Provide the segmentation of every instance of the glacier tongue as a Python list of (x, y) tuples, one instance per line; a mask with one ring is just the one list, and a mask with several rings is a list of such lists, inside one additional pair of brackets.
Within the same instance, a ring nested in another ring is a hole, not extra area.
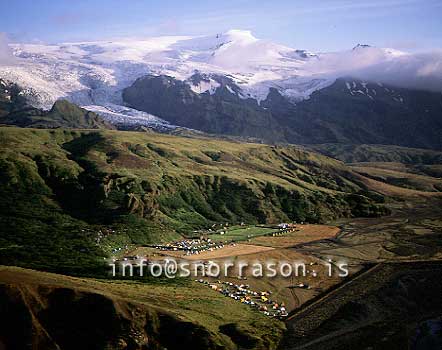
[(104, 105), (89, 105), (81, 106), (84, 108), (100, 115), (112, 123), (118, 125), (118, 124), (125, 125), (140, 125), (150, 127), (158, 128), (175, 129), (177, 126), (172, 125), (168, 122), (160, 118), (148, 113), (140, 111), (127, 107), (119, 105), (111, 104)]

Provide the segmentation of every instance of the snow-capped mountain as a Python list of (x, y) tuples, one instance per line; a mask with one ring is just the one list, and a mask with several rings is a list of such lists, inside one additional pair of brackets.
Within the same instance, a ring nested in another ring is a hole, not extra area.
[[(0, 76), (17, 83), (28, 89), (28, 93), (35, 105), (48, 108), (59, 98), (66, 98), (82, 106), (105, 106), (112, 109), (112, 105), (121, 105), (121, 90), (131, 84), (138, 78), (146, 74), (162, 74), (185, 80), (198, 71), (229, 76), (243, 91), (243, 95), (260, 100), (265, 99), (270, 87), (277, 88), (281, 93), (294, 99), (305, 99), (314, 91), (329, 85), (338, 77), (347, 72), (350, 65), (352, 70), (359, 70), (406, 55), (398, 51), (359, 46), (357, 49), (339, 53), (313, 54), (300, 49), (294, 49), (265, 40), (256, 39), (249, 31), (232, 30), (222, 34), (199, 37), (161, 37), (142, 40), (127, 40), (92, 42), (66, 43), (55, 45), (33, 44), (12, 44), (13, 54), (17, 58), (12, 65), (0, 65)], [(203, 81), (201, 86), (194, 86), (195, 91), (201, 92), (216, 89), (216, 85)]]
[[(133, 103), (123, 100), (123, 93), (142, 77), (169, 77), (158, 82), (149, 78), (145, 83), (155, 85), (163, 93), (185, 94), (194, 104), (187, 112), (191, 117), (197, 108), (203, 117), (211, 104), (234, 101), (237, 124), (230, 125), (228, 129), (240, 126), (247, 135), (247, 123), (252, 125), (254, 121), (248, 120), (250, 109), (260, 122), (254, 126), (259, 131), (280, 116), (269, 116), (264, 102), (269, 102), (269, 92), (274, 97), (276, 91), (288, 103), (287, 108), (291, 111), (291, 106), (307, 100), (316, 92), (332, 86), (338, 78), (350, 77), (346, 91), (352, 95), (364, 96), (372, 101), (378, 98), (373, 91), (353, 86), (352, 79), (365, 86), (373, 82), (405, 88), (425, 89), (442, 92), (442, 53), (410, 54), (392, 49), (378, 48), (363, 44), (342, 52), (322, 53), (313, 53), (297, 48), (292, 48), (265, 40), (255, 38), (250, 31), (231, 30), (225, 33), (198, 37), (174, 36), (129, 40), (65, 43), (56, 45), (40, 44), (11, 44), (13, 58), (0, 63), (0, 78), (18, 84), (31, 105), (49, 110), (55, 101), (63, 98), (97, 113), (114, 124), (128, 124), (145, 125), (163, 128), (173, 128), (175, 122), (180, 121), (180, 126), (194, 127), (199, 125), (196, 120), (188, 121), (179, 116), (180, 110), (169, 110), (173, 115), (155, 113), (166, 110), (162, 107), (152, 107), (154, 103), (147, 104), (141, 100), (155, 96), (142, 84), (144, 96), (131, 89), (129, 94)], [(222, 105), (220, 119), (233, 111)], [(169, 90), (164, 82), (184, 82)], [(173, 94), (164, 99), (176, 106), (181, 103), (174, 100)], [(215, 131), (224, 132), (225, 121), (219, 121), (220, 125)], [(205, 131), (211, 131), (210, 125), (215, 126), (212, 119)], [(275, 130), (272, 137), (281, 131)]]

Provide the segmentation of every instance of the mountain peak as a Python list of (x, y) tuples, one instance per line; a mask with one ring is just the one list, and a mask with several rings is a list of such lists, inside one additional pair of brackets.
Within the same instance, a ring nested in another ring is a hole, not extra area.
[[(257, 38), (253, 36), (252, 32), (249, 30), (231, 29), (222, 34), (221, 35), (233, 41), (255, 41), (259, 40)], [(218, 33), (217, 37), (219, 38), (220, 36)]]
[(366, 44), (362, 44), (358, 43), (353, 49), (353, 50), (366, 48), (370, 48), (373, 46)]
[(50, 119), (51, 127), (81, 128), (102, 129), (114, 129), (114, 127), (95, 113), (84, 109), (64, 99), (59, 99), (54, 104), (50, 111), (45, 116)]

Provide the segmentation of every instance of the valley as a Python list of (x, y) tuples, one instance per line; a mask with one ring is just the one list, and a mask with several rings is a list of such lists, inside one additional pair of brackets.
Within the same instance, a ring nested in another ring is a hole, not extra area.
[[(340, 315), (336, 309), (315, 312), (318, 318), (311, 321), (303, 308), (323, 308), (321, 300), (336, 298), (352, 304), (358, 294), (352, 293), (353, 279), (366, 286), (367, 300), (379, 297), (395, 274), (390, 272), (392, 264), (405, 264), (400, 273), (409, 276), (409, 264), (431, 264), (438, 271), (437, 263), (442, 258), (440, 209), (442, 198), (435, 166), (440, 155), (434, 151), (400, 149), (401, 159), (388, 152), (394, 159), (379, 159), (376, 152), (385, 152), (387, 145), (365, 153), (369, 161), (353, 158), (346, 163), (309, 151), (299, 146), (273, 146), (201, 137), (181, 137), (152, 133), (105, 130), (33, 129), (6, 127), (0, 129), (2, 146), (1, 169), (2, 186), (1, 217), (3, 227), (1, 257), (2, 266), (0, 277), (6, 310), (10, 310), (11, 301), (24, 312), (33, 314), (34, 326), (42, 331), (28, 336), (36, 344), (78, 344), (63, 335), (55, 335), (51, 325), (60, 309), (59, 298), (71, 298), (62, 316), (72, 313), (70, 307), (86, 305), (93, 299), (101, 315), (110, 319), (102, 325), (117, 330), (99, 337), (100, 344), (113, 347), (130, 342), (135, 348), (150, 340), (151, 344), (173, 347), (164, 336), (171, 324), (183, 329), (182, 342), (190, 341), (187, 332), (198, 332), (202, 348), (237, 348), (243, 346), (260, 349), (282, 349), (310, 346), (309, 332), (317, 332), (309, 326), (301, 333), (291, 330), (306, 322), (325, 322)], [(160, 259), (170, 257), (192, 261), (233, 261), (234, 267), (241, 261), (302, 261), (315, 270), (315, 275), (291, 277), (256, 278), (246, 269), (246, 281), (232, 272), (220, 282), (249, 286), (251, 291), (271, 291), (270, 301), (284, 307), (290, 315), (286, 319), (266, 316), (265, 305), (258, 301), (259, 309), (222, 294), (218, 278), (203, 278), (204, 283), (195, 282), (192, 278), (165, 279), (147, 278), (110, 278), (106, 259), (113, 256), (121, 259), (132, 256)], [(197, 237), (203, 234), (221, 248), (187, 256), (183, 251), (165, 251), (154, 247)], [(327, 264), (331, 260), (333, 264), (344, 262), (348, 265), (349, 277), (327, 276)], [(279, 233), (278, 223), (295, 221), (293, 229)], [(361, 314), (360, 334), (371, 334), (362, 327), (371, 321)], [(12, 331), (5, 341), (18, 345), (21, 340)], [(80, 330), (79, 343), (91, 336), (90, 329)], [(393, 321), (378, 314), (385, 327), (393, 327)], [(381, 273), (367, 274), (374, 265)], [(346, 334), (347, 321), (343, 320), (342, 334)], [(77, 317), (90, 317), (86, 310)], [(402, 341), (409, 341), (395, 330)], [(147, 313), (152, 321), (143, 319)]]
[(349, 1), (345, 0), (292, 1), (80, 1), (0, 1), (0, 350), (442, 350), (442, 49), (441, 2), (436, 0)]
[[(37, 234), (45, 240), (47, 227), (52, 227), (47, 243), (51, 247), (53, 264), (59, 268), (72, 258), (74, 262), (83, 257), (90, 262), (115, 248), (130, 244), (151, 244), (178, 238), (193, 230), (204, 228), (216, 222), (247, 223), (262, 223), (294, 221), (318, 222), (344, 216), (378, 216), (389, 212), (381, 202), (382, 197), (373, 193), (359, 180), (359, 176), (337, 161), (291, 146), (285, 147), (225, 141), (203, 138), (188, 138), (146, 133), (57, 129), (53, 130), (25, 129), (7, 127), (1, 129), (2, 226), (7, 230), (3, 236), (6, 247), (3, 257), (12, 264), (28, 263), (32, 266), (46, 266), (45, 257), (48, 247), (43, 244), (40, 259), (40, 251), (28, 256), (19, 247), (29, 244)], [(65, 232), (78, 243), (77, 247), (61, 250), (57, 243), (66, 239)]]
[[(55, 341), (59, 344), (82, 344), (93, 335), (85, 327), (74, 340), (53, 334), (51, 323), (54, 317), (72, 316), (71, 303), (77, 310), (72, 319), (80, 321), (88, 318), (106, 332), (93, 339), (109, 346), (126, 343), (140, 346), (144, 343), (174, 346), (163, 336), (172, 323), (176, 330), (183, 329), (181, 344), (191, 341), (194, 348), (210, 349), (219, 346), (234, 349), (243, 345), (256, 349), (275, 349), (282, 338), (281, 349), (330, 347), (330, 340), (340, 336), (340, 344), (353, 344), (355, 337), (368, 337), (375, 331), (384, 333), (383, 344), (403, 346), (409, 341), (401, 329), (395, 328), (396, 321), (404, 310), (387, 303), (392, 298), (390, 290), (406, 283), (412, 294), (399, 294), (408, 302), (421, 306), (423, 300), (437, 300), (438, 286), (442, 249), (438, 244), (442, 228), (438, 199), (396, 206), (391, 217), (367, 219), (342, 219), (335, 223), (339, 228), (332, 237), (301, 243), (295, 233), (293, 246), (287, 247), (290, 236), (270, 237), (259, 237), (252, 240), (271, 247), (272, 250), (239, 256), (250, 261), (273, 259), (297, 259), (315, 263), (319, 277), (287, 279), (282, 278), (266, 279), (249, 277), (243, 281), (232, 275), (226, 279), (235, 284), (248, 284), (252, 290), (272, 290), (272, 299), (283, 302), (290, 313), (285, 323), (268, 317), (254, 309), (191, 280), (184, 278), (169, 280), (145, 278), (138, 280), (76, 278), (11, 267), (1, 267), (0, 272), (3, 300), (14, 300), (18, 308), (23, 299), (27, 306), (24, 310), (32, 313), (35, 326), (45, 331), (31, 336), (34, 344), (50, 344)], [(350, 267), (350, 275), (347, 279), (326, 277), (320, 271), (321, 263), (331, 258), (335, 261), (346, 260)], [(437, 317), (441, 310), (428, 306), (426, 314), (413, 315), (410, 328), (424, 317)], [(359, 313), (357, 323), (348, 315), (349, 305), (371, 310)], [(316, 232), (321, 232), (321, 226), (307, 225), (299, 231), (307, 237)], [(86, 309), (91, 300), (101, 312), (92, 318)], [(322, 327), (318, 331), (315, 325), (337, 321), (339, 326)], [(14, 338), (15, 330), (6, 339), (11, 344), (19, 344), (19, 338)], [(187, 332), (197, 332), (198, 341), (186, 337)], [(61, 309), (60, 298), (72, 301)], [(288, 288), (302, 283), (309, 288)], [(127, 324), (129, 328), (119, 328), (118, 324)], [(143, 319), (146, 312), (152, 320)], [(99, 321), (99, 317), (106, 317), (107, 321)], [(50, 341), (45, 334), (52, 334)], [(229, 258), (237, 256), (235, 251)], [(332, 226), (325, 227), (331, 232)], [(115, 329), (111, 333), (105, 329)]]

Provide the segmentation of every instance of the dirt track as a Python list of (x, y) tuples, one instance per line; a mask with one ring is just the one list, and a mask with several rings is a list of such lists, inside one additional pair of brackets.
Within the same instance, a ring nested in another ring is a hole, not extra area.
[(182, 251), (170, 251), (165, 254), (175, 257), (180, 258), (187, 260), (199, 260), (218, 259), (230, 257), (246, 255), (264, 252), (269, 251), (275, 248), (256, 245), (244, 244), (239, 243), (234, 246), (230, 245), (223, 248), (212, 251), (208, 251), (193, 255), (184, 255)]

